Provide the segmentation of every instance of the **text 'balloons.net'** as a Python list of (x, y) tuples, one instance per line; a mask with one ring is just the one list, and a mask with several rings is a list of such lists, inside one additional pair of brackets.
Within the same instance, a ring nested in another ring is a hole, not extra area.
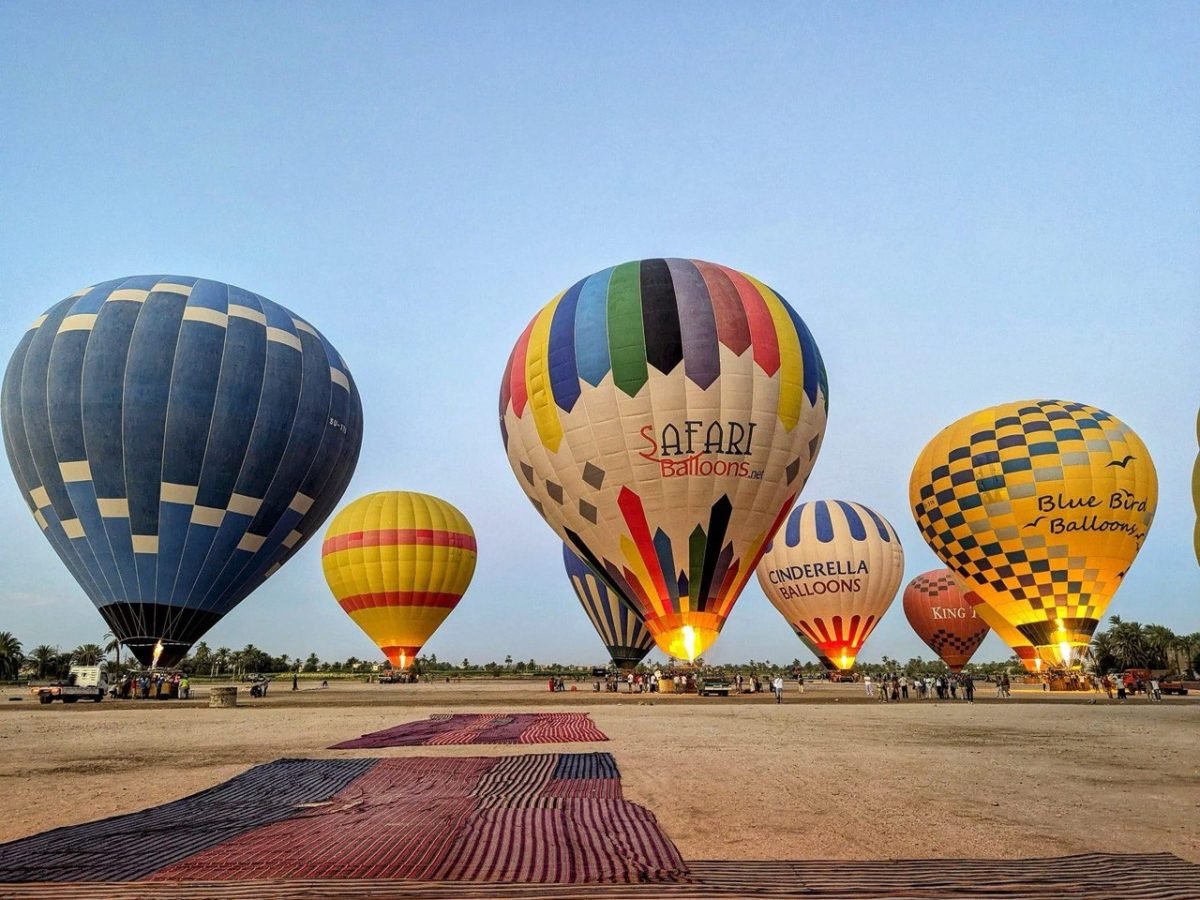
[(449, 502), (423, 493), (391, 491), (369, 494), (354, 501), (337, 513), (327, 530), (322, 550), (322, 564), (327, 582), (339, 605), (382, 651), (396, 668), (406, 669), (466, 592), (477, 564), (475, 535), (465, 516)]
[(301, 548), (335, 506), (354, 470), (362, 440), (362, 410), (358, 392), (342, 357), (315, 328), (283, 307), (235, 286), (192, 277), (152, 275), (113, 280), (85, 289), (53, 306), (26, 331), (9, 363), (0, 395), (0, 415), (8, 457), (24, 499), (46, 537), (122, 643), (144, 664), (174, 665), (197, 639)]
[(565, 544), (563, 544), (563, 560), (567, 575), (584, 610), (607, 650), (614, 665), (623, 670), (634, 669), (654, 646), (654, 642), (640, 614), (606, 585), (587, 564)]
[(966, 665), (991, 630), (963, 595), (952, 572), (947, 569), (938, 569), (923, 573), (910, 581), (903, 594), (903, 608), (907, 619), (916, 633), (943, 661), (951, 671), (957, 673)]
[(926, 542), (967, 587), (1025, 637), (1049, 664), (1077, 667), (1103, 614), (1142, 545), (1153, 519), (1157, 498), (1157, 476), (1148, 450), (1132, 429), (1107, 412), (1084, 404), (1055, 400), (1032, 400), (999, 405), (973, 413), (948, 426), (930, 441), (915, 463), (908, 488), (914, 518)]
[(768, 598), (810, 650), (815, 645), (820, 661), (829, 669), (847, 670), (852, 668), (861, 648), (894, 599), (903, 576), (904, 552), (892, 525), (878, 513), (858, 503), (836, 500), (820, 500), (796, 505), (757, 566), (758, 581)]
[(500, 427), (510, 464), (522, 489), (557, 534), (642, 615), (659, 648), (672, 657), (693, 660), (714, 642), (768, 540), (802, 489), (818, 452), (826, 423), (828, 386), (817, 346), (799, 316), (775, 291), (747, 275), (719, 265), (684, 259), (649, 259), (619, 265), (584, 278), (549, 302), (532, 320), (515, 345), (504, 374), (500, 394)]

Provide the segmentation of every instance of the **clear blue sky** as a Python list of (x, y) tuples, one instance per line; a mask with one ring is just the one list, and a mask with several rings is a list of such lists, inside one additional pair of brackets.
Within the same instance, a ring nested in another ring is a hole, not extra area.
[[(1192, 554), (1190, 480), (1200, 386), (1200, 167), (1200, 8), (1193, 4), (689, 4), (215, 3), (196, 4), (0, 4), (0, 355), (6, 359), (30, 321), (51, 303), (85, 285), (123, 275), (164, 272), (212, 277), (264, 294), (316, 323), (344, 354), (361, 388), (367, 420), (362, 459), (346, 498), (397, 487), (450, 498), (474, 522), (481, 552), (474, 586), (426, 649), (448, 658), (601, 661), (605, 655), (565, 582), (557, 539), (526, 502), (506, 463), (495, 420), (498, 383), (512, 343), (537, 307), (581, 276), (625, 260), (666, 254), (711, 259), (755, 274), (791, 300), (809, 325), (826, 359), (832, 395), (828, 436), (805, 496), (856, 499), (887, 515), (907, 546), (907, 579), (937, 565), (907, 513), (907, 475), (923, 443), (943, 425), (983, 405), (1037, 396), (1067, 398), (1107, 408), (1138, 430), (1157, 460), (1161, 496), (1157, 522), (1110, 612), (1200, 631), (1200, 571)], [(26, 644), (97, 641), (105, 626), (36, 529), (6, 469), (0, 477), (0, 630), (13, 630)], [(210, 644), (332, 657), (374, 657), (372, 646), (327, 594), (315, 541), (209, 634)], [(752, 583), (708, 659), (808, 659), (805, 650)], [(909, 629), (898, 601), (867, 645), (864, 659), (931, 654)], [(993, 637), (978, 658), (1007, 655)]]

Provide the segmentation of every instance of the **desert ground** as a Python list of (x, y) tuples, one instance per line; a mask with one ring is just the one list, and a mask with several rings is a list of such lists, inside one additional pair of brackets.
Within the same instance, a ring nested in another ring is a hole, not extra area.
[[(802, 696), (790, 682), (780, 706), (768, 695), (710, 698), (662, 695), (594, 694), (586, 681), (575, 691), (548, 693), (544, 682), (489, 681), (411, 685), (332, 683), (326, 690), (306, 681), (296, 693), (280, 680), (263, 699), (249, 699), (244, 685), (235, 709), (209, 709), (204, 685), (192, 701), (131, 701), (41, 706), (22, 689), (0, 690), (0, 841), (139, 809), (186, 796), (275, 758), (369, 755), (493, 755), (535, 752), (604, 750), (616, 755), (627, 798), (651, 808), (686, 859), (791, 859), (1050, 856), (1090, 851), (1169, 852), (1200, 863), (1200, 697), (1172, 698), (1153, 704), (1140, 697), (1122, 704), (1092, 695), (1050, 695), (1019, 685), (1010, 700), (996, 700), (984, 685), (975, 704), (913, 700), (888, 705), (867, 699), (858, 685), (809, 685)], [(329, 751), (329, 744), (434, 713), (496, 711), (587, 711), (611, 740), (602, 743), (525, 746), (414, 747), (372, 751)]]

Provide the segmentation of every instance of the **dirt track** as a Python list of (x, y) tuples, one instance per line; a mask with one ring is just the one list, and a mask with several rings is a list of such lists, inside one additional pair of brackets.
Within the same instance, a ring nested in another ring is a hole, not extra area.
[[(652, 809), (687, 859), (736, 859), (1043, 856), (1091, 851), (1170, 852), (1200, 863), (1200, 697), (1170, 698), (1158, 705), (1139, 699), (1122, 704), (1017, 689), (1012, 700), (996, 702), (985, 689), (975, 705), (916, 701), (886, 705), (867, 700), (856, 685), (816, 685), (799, 698), (791, 684), (781, 707), (767, 696), (722, 698), (547, 692), (541, 683), (467, 682), (462, 684), (402, 685), (337, 684), (293, 692), (277, 682), (264, 700), (244, 700), (236, 710), (209, 710), (204, 702), (118, 702), (42, 707), (32, 700), (6, 702), (24, 692), (0, 690), (0, 796), (7, 814), (0, 822), (0, 841), (161, 803), (213, 785), (261, 762), (285, 756), (356, 755), (356, 751), (326, 751), (330, 743), (433, 713), (504, 709), (515, 711), (586, 709), (611, 740), (601, 745), (542, 745), (539, 750), (607, 749), (618, 758), (627, 797)], [(517, 745), (376, 750), (369, 755), (487, 755), (528, 752)]]

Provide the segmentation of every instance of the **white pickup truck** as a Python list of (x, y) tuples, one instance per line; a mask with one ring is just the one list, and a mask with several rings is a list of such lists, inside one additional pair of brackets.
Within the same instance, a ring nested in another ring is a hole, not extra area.
[(63, 681), (30, 688), (41, 704), (49, 704), (56, 700), (60, 700), (65, 703), (74, 703), (81, 699), (99, 703), (103, 699), (107, 690), (106, 672), (103, 666), (71, 666), (67, 678)]

